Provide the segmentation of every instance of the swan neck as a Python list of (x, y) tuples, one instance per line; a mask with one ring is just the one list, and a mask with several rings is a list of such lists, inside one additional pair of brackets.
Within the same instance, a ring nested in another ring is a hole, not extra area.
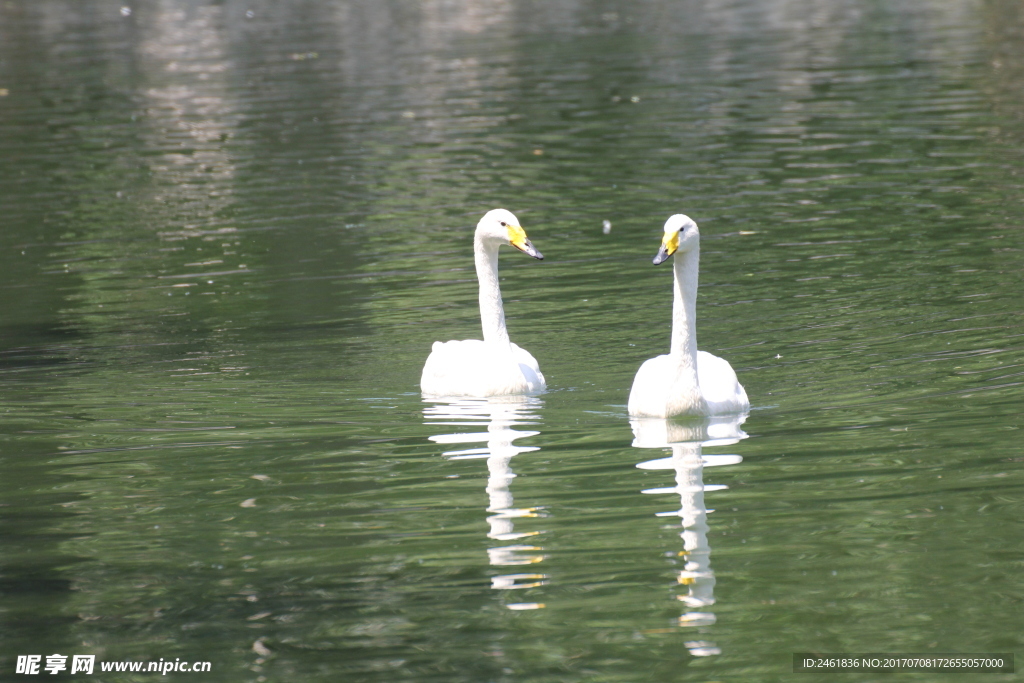
[(684, 368), (692, 369), (696, 374), (697, 360), (696, 321), (696, 298), (698, 285), (699, 247), (695, 247), (685, 253), (676, 255), (673, 260), (674, 279), (673, 319), (670, 356)]
[(498, 280), (498, 244), (485, 242), (478, 235), (474, 241), (475, 266), (479, 284), (479, 300), (483, 337), (485, 343), (495, 343), (508, 346), (510, 342), (506, 327), (502, 301)]

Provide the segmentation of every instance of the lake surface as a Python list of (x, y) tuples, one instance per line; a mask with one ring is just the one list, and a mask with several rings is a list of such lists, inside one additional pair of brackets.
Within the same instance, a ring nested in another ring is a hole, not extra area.
[[(0, 5), (0, 383), (0, 515), (0, 668), (11, 677), (17, 654), (95, 655), (98, 661), (211, 661), (211, 674), (171, 674), (167, 680), (441, 682), (790, 681), (793, 653), (1024, 653), (1024, 9), (1011, 0), (928, 2), (521, 0), (394, 2), (123, 2), (54, 0)], [(703, 233), (698, 322), (699, 346), (731, 361), (753, 404), (744, 422), (631, 424), (624, 408), (635, 369), (668, 348), (672, 270), (651, 265), (667, 216), (689, 213)], [(549, 391), (512, 401), (423, 401), (417, 386), (432, 341), (480, 337), (470, 235), (481, 214), (498, 205), (515, 211), (545, 261), (503, 248), (499, 264), (511, 338), (539, 359)], [(153, 674), (99, 674), (88, 680), (153, 680)], [(881, 674), (844, 674), (844, 680), (878, 680)]]

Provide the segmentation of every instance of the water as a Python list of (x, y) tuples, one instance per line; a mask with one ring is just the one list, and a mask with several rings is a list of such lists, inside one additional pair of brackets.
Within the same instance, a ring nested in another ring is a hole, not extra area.
[[(214, 681), (790, 681), (792, 652), (1022, 652), (1024, 474), (1020, 444), (1024, 343), (1022, 319), (1024, 17), (1015, 3), (719, 2), (152, 3), (63, 2), (0, 5), (0, 180), (3, 184), (0, 446), (4, 550), (0, 566), (0, 665), (8, 676), (18, 654), (95, 654), (98, 660), (209, 660)], [(743, 424), (630, 425), (624, 403), (639, 363), (668, 349), (671, 271), (650, 266), (665, 217), (681, 210), (698, 220), (703, 236), (697, 339), (736, 368), (754, 406)], [(514, 210), (546, 261), (502, 250), (502, 285), (512, 339), (538, 357), (550, 391), (527, 401), (423, 402), (416, 383), (432, 341), (479, 335), (470, 233), (480, 214), (498, 205)]]

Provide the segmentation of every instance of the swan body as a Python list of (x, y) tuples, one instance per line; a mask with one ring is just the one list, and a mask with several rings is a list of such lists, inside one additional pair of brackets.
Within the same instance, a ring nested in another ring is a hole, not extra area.
[(628, 411), (631, 416), (664, 418), (679, 415), (707, 416), (740, 413), (749, 410), (749, 398), (728, 361), (697, 349), (695, 323), (695, 315), (699, 260), (699, 233), (696, 223), (685, 215), (675, 214), (666, 221), (662, 245), (654, 260), (655, 266), (673, 256), (674, 293), (671, 349), (669, 353), (645, 361), (635, 376), (628, 402)]
[(495, 209), (487, 213), (478, 223), (474, 238), (474, 255), (479, 287), (479, 303), (484, 339), (435, 342), (422, 371), (420, 387), (423, 394), (430, 396), (458, 396), (483, 397), (535, 393), (545, 389), (545, 379), (535, 358), (527, 351), (510, 341), (506, 328), (501, 295), (498, 283), (498, 247), (503, 244), (508, 244), (537, 259), (543, 259), (542, 254), (534, 248), (514, 215), (505, 209)]
[(512, 342), (505, 346), (480, 340), (454, 340), (445, 342), (434, 342), (431, 352), (423, 369), (421, 380), (421, 390), (425, 395), (451, 397), (459, 396), (484, 397), (534, 393), (545, 389), (545, 381), (535, 358), (527, 351)]

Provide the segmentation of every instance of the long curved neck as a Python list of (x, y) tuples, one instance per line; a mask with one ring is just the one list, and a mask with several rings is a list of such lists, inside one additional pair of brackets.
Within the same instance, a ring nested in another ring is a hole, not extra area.
[(479, 284), (479, 302), (484, 342), (501, 344), (508, 346), (510, 342), (506, 327), (500, 290), (498, 280), (498, 243), (486, 243), (477, 235), (474, 240), (475, 265)]
[(698, 287), (699, 246), (680, 254), (676, 254), (673, 259), (674, 283), (673, 317), (670, 356), (677, 364), (681, 372), (692, 373), (693, 385), (697, 386), (696, 296)]

